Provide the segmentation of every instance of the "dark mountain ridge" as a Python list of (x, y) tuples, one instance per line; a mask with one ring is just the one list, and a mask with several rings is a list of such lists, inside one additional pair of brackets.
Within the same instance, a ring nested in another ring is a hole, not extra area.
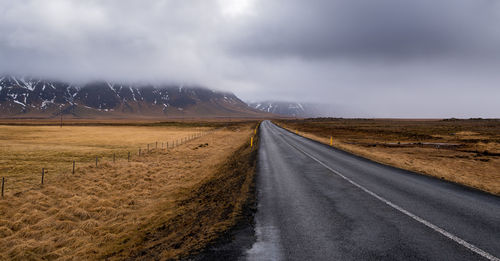
[(49, 117), (64, 114), (69, 114), (76, 117), (113, 116), (121, 116), (125, 117), (133, 115), (138, 116), (185, 117), (210, 117), (215, 116), (230, 117), (263, 116), (262, 112), (251, 108), (232, 93), (215, 91), (196, 86), (156, 85), (142, 85), (124, 84), (100, 81), (79, 85), (58, 81), (52, 81), (22, 77), (5, 76), (0, 78), (0, 117)]

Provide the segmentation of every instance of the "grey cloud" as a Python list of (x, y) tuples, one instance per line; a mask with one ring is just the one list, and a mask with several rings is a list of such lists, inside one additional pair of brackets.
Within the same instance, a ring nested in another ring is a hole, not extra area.
[(189, 78), (188, 67), (200, 74), (203, 68), (196, 53), (205, 48), (203, 40), (207, 36), (201, 24), (210, 31), (214, 24), (210, 15), (215, 7), (203, 1), (151, 1), (146, 4), (142, 1), (98, 1), (22, 0), (14, 2), (0, 1), (2, 13), (0, 17), (0, 58), (3, 62), (0, 66), (0, 71), (47, 75), (84, 80), (88, 78), (117, 78), (126, 80), (151, 79), (180, 81)]
[(190, 1), (160, 0), (141, 1), (135, 0), (82, 1), (76, 0), (0, 0), (0, 73), (24, 74), (73, 81), (86, 81), (98, 79), (196, 84), (234, 92), (245, 100), (286, 100), (327, 104), (332, 108), (338, 108), (338, 116), (403, 117), (500, 117), (500, 73), (500, 0), (314, 0), (194, 0)]
[(245, 30), (235, 39), (233, 50), (251, 55), (282, 56), (294, 56), (307, 59), (328, 58), (348, 58), (364, 59), (368, 58), (399, 59), (461, 55), (487, 59), (493, 54), (497, 60), (500, 49), (500, 32), (495, 25), (500, 24), (500, 2), (489, 0), (470, 1), (466, 0), (424, 0), (420, 1), (404, 0), (355, 0), (303, 1), (298, 0), (292, 1), (280, 0), (278, 1), (260, 1), (259, 7), (263, 14), (257, 19), (249, 21), (244, 26)]

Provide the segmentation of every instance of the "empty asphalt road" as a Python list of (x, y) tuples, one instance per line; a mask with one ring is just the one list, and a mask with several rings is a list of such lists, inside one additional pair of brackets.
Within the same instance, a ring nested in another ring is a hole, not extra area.
[(243, 257), (248, 260), (499, 260), (500, 254), (500, 198), (447, 182), (379, 164), (326, 146), (291, 133), (265, 120), (260, 126), (259, 166), (257, 179), (258, 207), (256, 215), (256, 232), (257, 240)]

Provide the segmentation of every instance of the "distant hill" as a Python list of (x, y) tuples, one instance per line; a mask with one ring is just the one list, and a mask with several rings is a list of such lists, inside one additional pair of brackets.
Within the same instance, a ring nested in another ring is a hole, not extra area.
[(248, 103), (249, 106), (255, 109), (265, 112), (282, 115), (286, 116), (299, 117), (304, 117), (306, 110), (301, 103), (288, 102), (272, 101), (266, 101), (262, 102), (252, 102)]
[(316, 104), (308, 103), (286, 102), (280, 101), (265, 101), (263, 102), (252, 102), (248, 103), (251, 108), (257, 109), (263, 112), (271, 113), (291, 117), (297, 117), (301, 118), (312, 117), (329, 116), (333, 115), (331, 107), (332, 106)]
[(52, 81), (22, 77), (5, 76), (0, 78), (0, 117), (55, 117), (61, 113), (78, 117), (121, 117), (140, 116), (163, 117), (264, 117), (268, 115), (261, 111), (251, 108), (232, 93), (214, 91), (205, 88), (192, 86), (156, 85), (135, 85), (115, 83), (102, 81), (79, 85), (56, 81)]

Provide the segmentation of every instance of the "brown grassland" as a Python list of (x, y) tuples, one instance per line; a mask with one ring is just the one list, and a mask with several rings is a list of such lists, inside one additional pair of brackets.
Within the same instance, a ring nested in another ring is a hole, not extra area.
[(5, 177), (8, 181), (8, 191), (25, 188), (31, 185), (40, 183), (41, 168), (45, 168), (46, 178), (50, 180), (58, 175), (72, 170), (72, 162), (76, 160), (76, 167), (85, 166), (91, 163), (95, 163), (95, 158), (98, 157), (98, 161), (111, 161), (114, 153), (117, 159), (126, 159), (130, 151), (132, 158), (137, 156), (141, 147), (142, 152), (147, 151), (147, 144), (152, 148), (156, 148), (156, 142), (159, 142), (158, 146), (171, 146), (173, 142), (197, 133), (208, 130), (208, 128), (171, 127), (129, 126), (65, 126), (61, 128), (57, 126), (14, 126), (0, 125), (0, 175)]
[[(159, 141), (171, 141), (194, 133), (211, 129), (208, 124), (201, 124), (205, 127), (163, 126), (66, 126), (61, 129), (55, 126), (0, 126), (1, 160), (2, 175), (7, 173), (5, 198), (0, 201), (0, 260), (53, 259), (67, 260), (124, 259), (177, 259), (197, 252), (235, 224), (242, 215), (243, 208), (252, 198), (255, 151), (249, 147), (249, 141), (257, 122), (240, 122), (217, 130), (168, 150), (154, 149), (141, 156), (137, 155), (138, 148)], [(44, 186), (40, 185), (40, 170), (44, 165), (48, 170)], [(75, 174), (71, 174), (71, 162), (75, 158), (79, 163)], [(95, 155), (106, 156), (100, 159), (98, 167), (95, 167)], [(134, 152), (130, 162), (125, 158), (128, 150)], [(110, 156), (113, 152), (120, 156), (114, 164)]]
[(500, 120), (475, 119), (465, 120), (450, 119), (446, 120), (407, 120), (385, 119), (337, 119), (325, 118), (323, 119), (288, 120), (277, 121), (278, 124), (293, 131), (297, 131), (302, 135), (326, 144), (330, 144), (330, 137), (333, 137), (333, 146), (378, 162), (436, 177), (475, 188), (495, 194), (500, 196)]

